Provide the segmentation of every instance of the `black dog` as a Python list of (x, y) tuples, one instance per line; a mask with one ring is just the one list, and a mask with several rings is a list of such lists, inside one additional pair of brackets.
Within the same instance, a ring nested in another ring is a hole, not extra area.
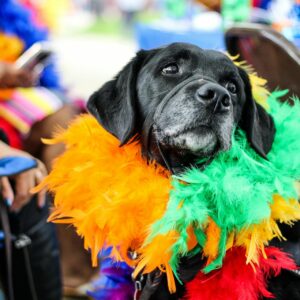
[[(233, 64), (227, 56), (217, 51), (204, 50), (189, 44), (176, 43), (164, 48), (138, 52), (135, 58), (123, 68), (114, 80), (108, 82), (89, 99), (88, 109), (106, 129), (120, 140), (122, 146), (135, 137), (140, 140), (145, 158), (156, 161), (174, 173), (179, 172), (185, 167), (190, 165), (200, 158), (204, 158), (209, 161), (220, 151), (228, 150), (231, 146), (231, 137), (234, 126), (238, 126), (245, 131), (248, 141), (258, 154), (265, 158), (272, 146), (275, 133), (274, 123), (270, 115), (258, 104), (252, 99), (251, 86), (247, 73)], [(201, 262), (187, 261), (181, 264), (183, 279), (190, 280), (201, 267)], [(168, 295), (162, 283), (151, 299), (178, 299), (180, 293), (172, 296)], [(287, 299), (278, 294), (277, 299)], [(297, 275), (290, 275), (299, 280)]]

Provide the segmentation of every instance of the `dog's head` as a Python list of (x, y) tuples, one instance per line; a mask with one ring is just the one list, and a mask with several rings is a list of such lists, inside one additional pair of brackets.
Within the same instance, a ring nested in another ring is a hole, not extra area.
[(124, 67), (114, 80), (108, 82), (90, 97), (88, 104), (88, 109), (106, 129), (120, 140), (122, 146), (136, 136), (142, 141), (143, 152), (149, 159), (153, 159), (165, 166), (169, 164), (171, 168), (180, 168), (192, 163), (197, 159), (213, 157), (216, 153), (230, 148), (233, 129), (238, 126), (245, 131), (249, 142), (258, 154), (265, 157), (272, 145), (275, 130), (273, 120), (263, 108), (255, 102), (252, 96), (250, 81), (246, 72), (234, 65), (232, 61), (225, 55), (219, 52), (210, 50), (203, 50), (193, 45), (180, 43), (176, 43), (163, 48), (138, 52), (135, 58)]

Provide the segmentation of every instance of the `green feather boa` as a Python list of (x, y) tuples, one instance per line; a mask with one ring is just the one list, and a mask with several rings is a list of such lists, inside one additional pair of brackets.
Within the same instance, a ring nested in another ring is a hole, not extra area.
[(172, 255), (170, 264), (175, 275), (180, 257), (188, 254), (188, 238), (187, 229), (192, 225), (199, 245), (198, 252), (203, 247), (206, 241), (204, 226), (210, 216), (221, 230), (221, 234), (218, 247), (219, 251), (217, 258), (204, 268), (204, 272), (209, 272), (221, 266), (226, 252), (226, 244), (229, 233), (236, 232), (253, 224), (259, 224), (265, 219), (269, 218), (271, 213), (270, 205), (273, 201), (273, 194), (279, 194), (286, 200), (297, 197), (294, 181), (300, 179), (300, 104), (299, 99), (294, 99), (294, 107), (278, 101), (286, 92), (278, 91), (270, 95), (268, 102), (270, 106), (269, 113), (273, 116), (276, 128), (275, 140), (267, 160), (260, 157), (249, 145), (243, 132), (237, 129), (232, 140), (232, 146), (229, 151), (220, 153), (203, 172), (196, 168), (190, 169), (180, 176), (173, 176), (172, 181), (173, 188), (171, 192), (167, 209), (163, 217), (152, 226), (150, 235), (146, 243), (150, 243), (158, 235), (165, 235), (172, 230), (179, 232), (179, 237), (172, 246)]

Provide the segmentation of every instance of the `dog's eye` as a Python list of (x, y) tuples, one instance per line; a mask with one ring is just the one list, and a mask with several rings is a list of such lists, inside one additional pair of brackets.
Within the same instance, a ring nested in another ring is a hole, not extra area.
[(161, 73), (164, 75), (173, 75), (178, 73), (179, 72), (179, 68), (177, 64), (175, 63), (171, 63), (169, 64), (162, 69)]
[(237, 88), (236, 84), (232, 82), (228, 82), (226, 85), (226, 88), (230, 93), (235, 94), (237, 93)]

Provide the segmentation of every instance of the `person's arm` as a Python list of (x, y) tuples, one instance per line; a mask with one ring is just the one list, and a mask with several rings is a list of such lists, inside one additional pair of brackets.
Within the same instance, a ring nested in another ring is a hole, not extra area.
[(20, 69), (17, 68), (11, 63), (0, 62), (0, 88), (8, 88), (25, 87), (29, 87), (34, 85), (37, 78), (35, 73), (34, 75), (34, 72), (28, 70)]
[[(13, 191), (9, 178), (5, 177), (1, 177), (0, 181), (1, 193), (3, 198), (10, 206), (10, 211), (17, 212), (32, 199), (32, 195), (30, 191), (33, 187), (40, 183), (47, 174), (46, 168), (43, 163), (37, 160), (38, 164), (37, 168), (31, 169), (22, 173), (16, 175), (11, 178), (15, 183)], [(29, 154), (23, 151), (12, 148), (0, 141), (0, 159), (2, 158), (16, 156), (32, 158)], [(39, 207), (43, 207), (45, 203), (46, 192), (43, 190), (38, 193), (37, 198), (37, 204)]]

